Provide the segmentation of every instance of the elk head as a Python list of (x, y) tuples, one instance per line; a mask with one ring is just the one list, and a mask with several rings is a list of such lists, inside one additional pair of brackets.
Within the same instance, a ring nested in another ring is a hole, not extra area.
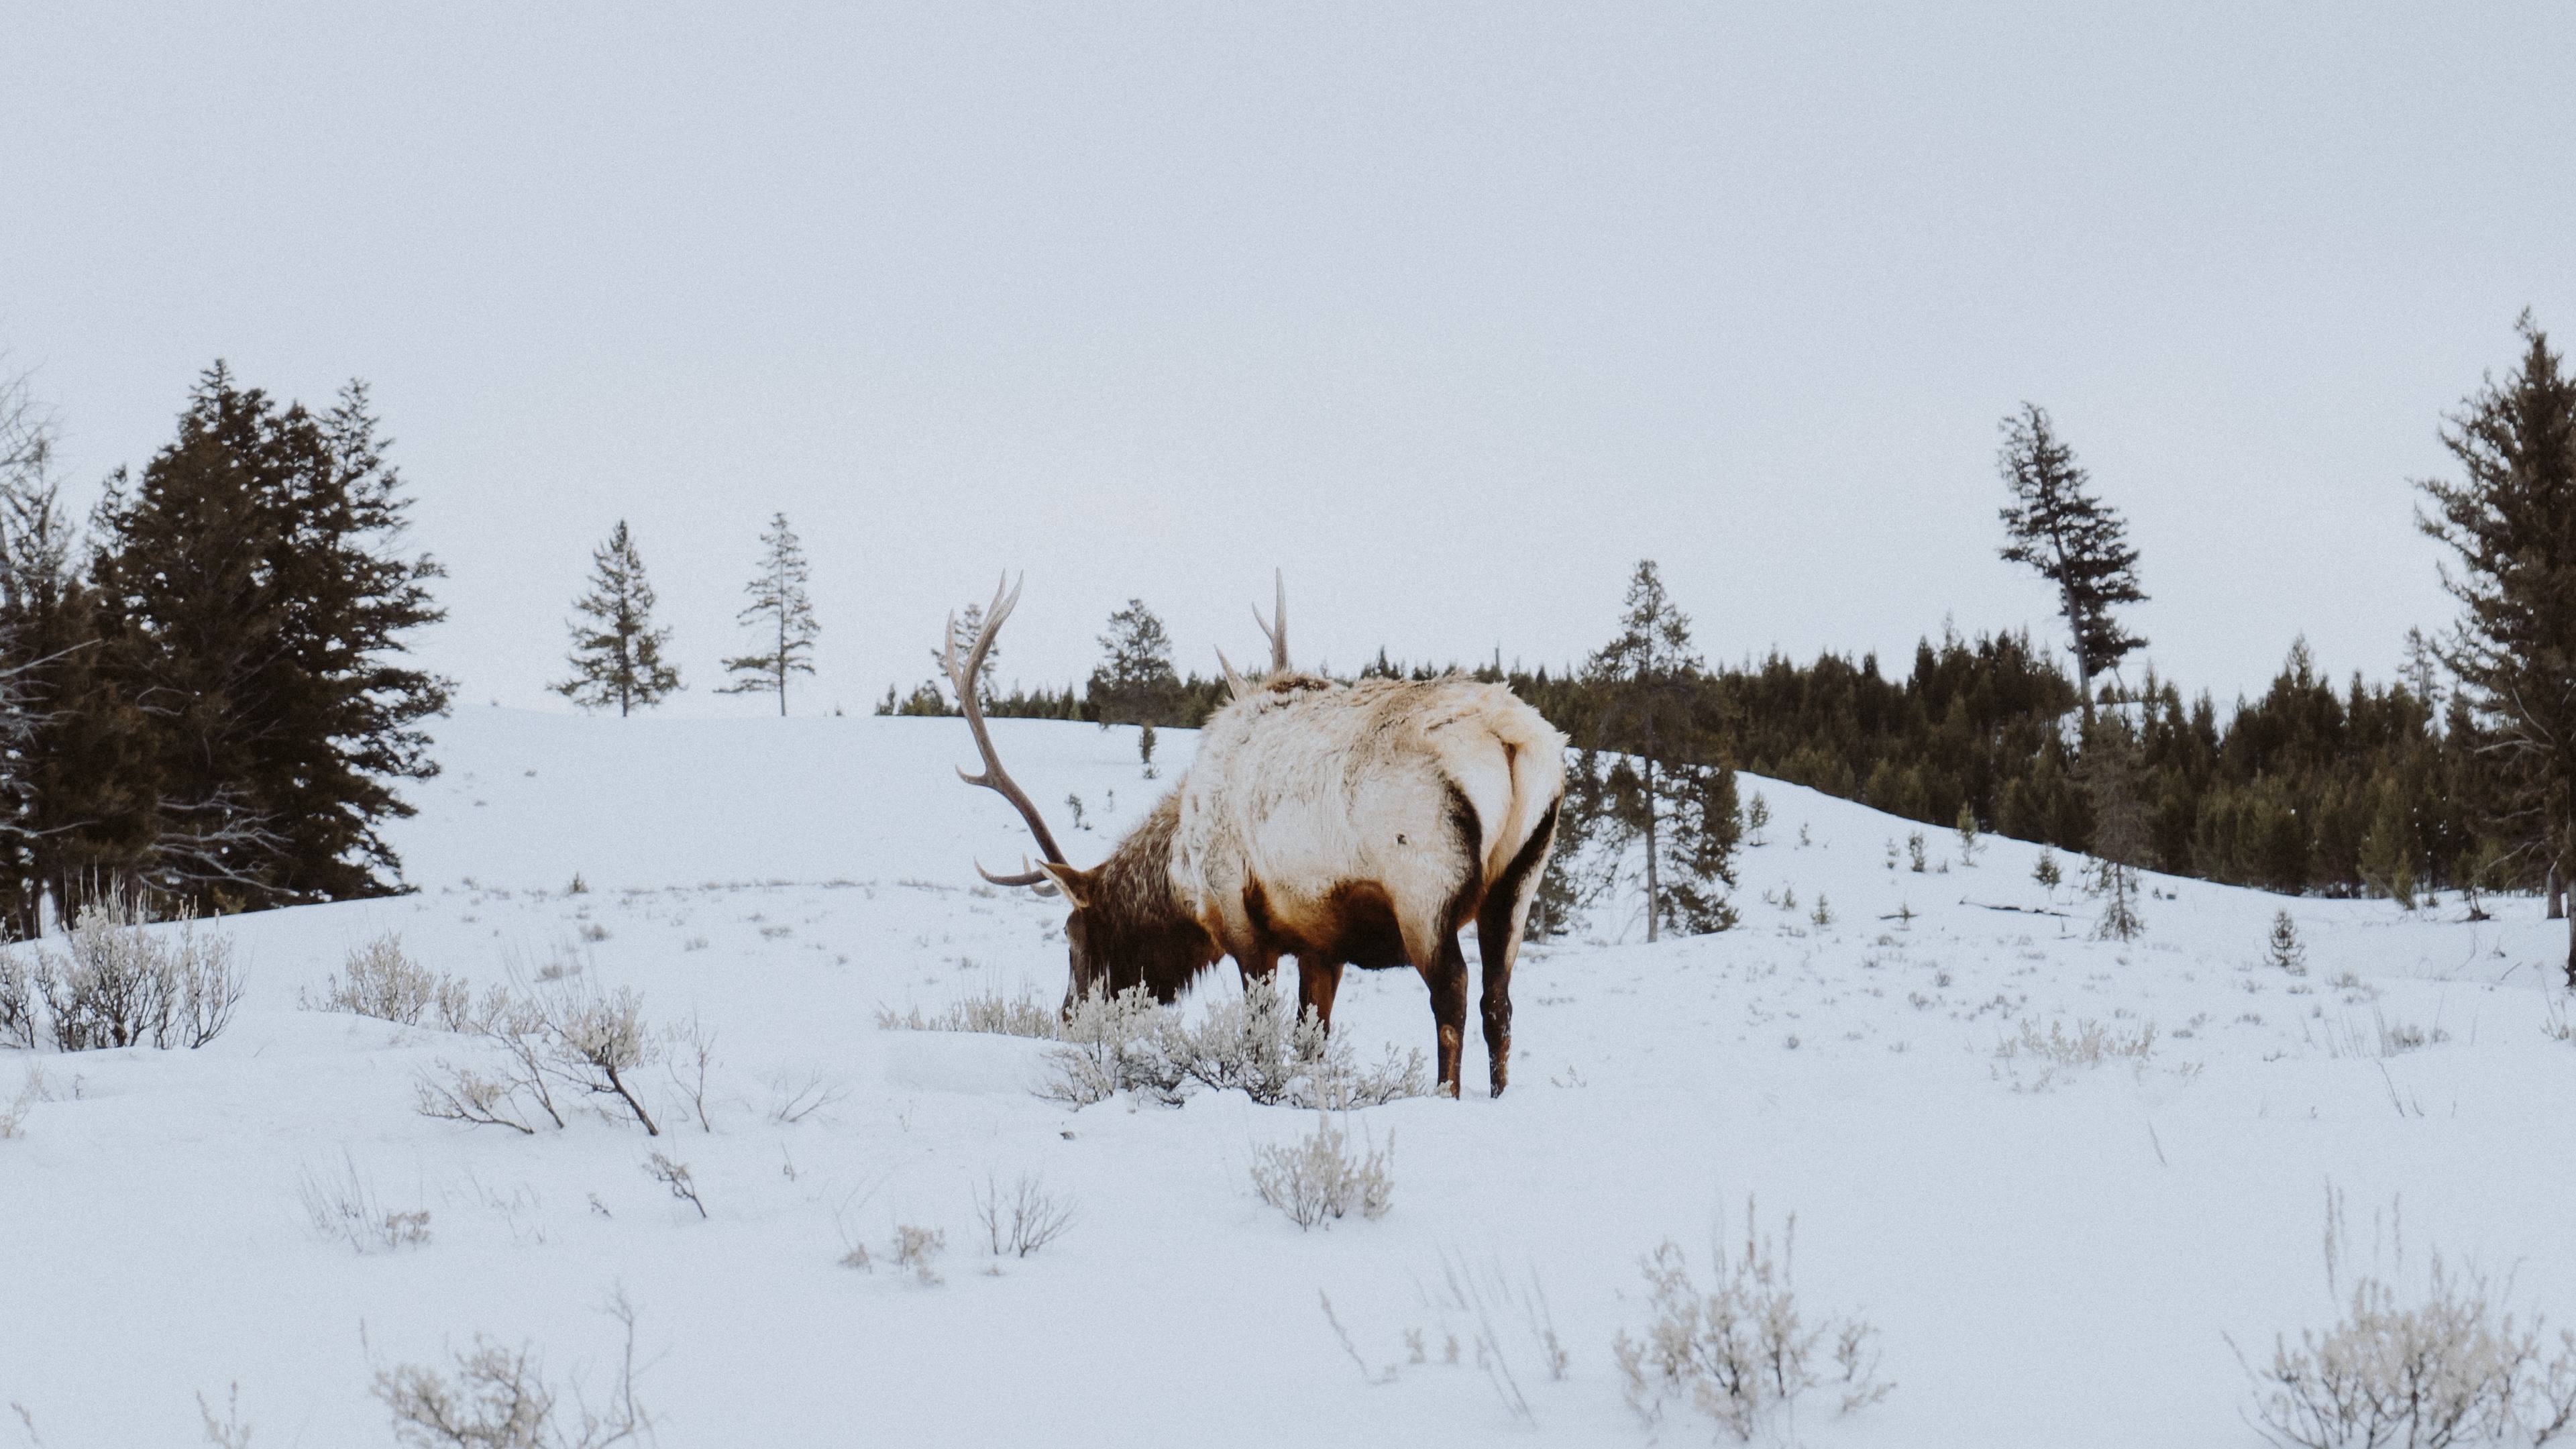
[(991, 739), (974, 684), (990, 646), (1020, 596), (1006, 576), (964, 661), (957, 656), (953, 615), (941, 658), (985, 765), (980, 775), (957, 771), (964, 782), (995, 790), (1018, 809), (1045, 860), (1015, 875), (998, 875), (976, 866), (983, 879), (1000, 886), (1030, 886), (1043, 895), (1061, 894), (1072, 908), (1065, 925), (1070, 973), (1067, 1007), (1080, 996), (1144, 985), (1168, 1002), (1196, 971), (1220, 954), (1204, 928), (1174, 900), (1168, 869), (1178, 796), (1167, 796), (1102, 865), (1084, 871), (1070, 865), (1034, 804), (1004, 770)]

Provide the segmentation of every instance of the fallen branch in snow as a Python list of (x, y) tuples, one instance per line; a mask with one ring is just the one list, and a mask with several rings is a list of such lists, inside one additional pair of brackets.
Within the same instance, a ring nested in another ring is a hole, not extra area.
[(2042, 908), (1977, 902), (1963, 898), (1958, 902), (1964, 906), (1969, 906), (1996, 911), (2031, 914), (2055, 917), (2063, 919), (2071, 919), (2070, 913)]

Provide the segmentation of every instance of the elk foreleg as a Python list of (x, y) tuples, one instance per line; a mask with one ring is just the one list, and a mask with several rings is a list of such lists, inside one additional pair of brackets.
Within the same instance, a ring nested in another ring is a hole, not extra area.
[(1262, 946), (1234, 954), (1244, 988), (1248, 993), (1256, 980), (1273, 985), (1281, 954), (1277, 949)]
[(1312, 958), (1300, 954), (1298, 961), (1300, 1015), (1311, 1012), (1328, 1034), (1335, 999), (1345, 963), (1327, 958)]
[(1429, 989), (1436, 1027), (1438, 1094), (1454, 1098), (1460, 1096), (1460, 1070), (1468, 988), (1467, 964), (1454, 932), (1444, 932), (1427, 959), (1417, 958), (1416, 964)]

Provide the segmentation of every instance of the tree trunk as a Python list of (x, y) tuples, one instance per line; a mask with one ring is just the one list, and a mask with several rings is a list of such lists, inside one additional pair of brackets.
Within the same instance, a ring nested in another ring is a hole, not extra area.
[(1649, 755), (1644, 762), (1644, 784), (1646, 859), (1645, 875), (1647, 920), (1646, 938), (1649, 943), (1657, 941), (1657, 900), (1658, 896), (1656, 820), (1653, 758)]
[(2546, 919), (2556, 920), (2565, 916), (2563, 886), (2558, 865), (2553, 861), (2548, 869), (2544, 885), (2544, 892), (2546, 907)]

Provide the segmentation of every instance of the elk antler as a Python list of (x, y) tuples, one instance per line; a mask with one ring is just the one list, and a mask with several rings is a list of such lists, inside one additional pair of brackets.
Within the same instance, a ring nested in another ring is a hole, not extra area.
[(1276, 570), (1275, 575), (1276, 594), (1272, 619), (1267, 622), (1263, 621), (1256, 605), (1253, 610), (1257, 625), (1261, 627), (1271, 646), (1271, 673), (1283, 674), (1289, 671), (1290, 665), (1286, 639), (1285, 614), (1284, 570)]
[(1229, 689), (1229, 698), (1240, 699), (1250, 694), (1253, 687), (1236, 671), (1219, 647), (1216, 651), (1224, 677)]
[[(1006, 572), (964, 664), (957, 657), (955, 615), (951, 613), (941, 659), (985, 765), (982, 774), (969, 774), (961, 768), (957, 771), (963, 782), (996, 790), (1019, 811), (1049, 863), (1069, 865), (1038, 810), (1002, 767), (984, 720), (976, 682), (994, 637), (1016, 604), (1020, 590), (1010, 585)], [(986, 881), (1001, 886), (1036, 886), (1042, 895), (1056, 893), (1045, 872), (1033, 870), (1005, 877), (984, 870), (978, 862), (976, 868)]]

